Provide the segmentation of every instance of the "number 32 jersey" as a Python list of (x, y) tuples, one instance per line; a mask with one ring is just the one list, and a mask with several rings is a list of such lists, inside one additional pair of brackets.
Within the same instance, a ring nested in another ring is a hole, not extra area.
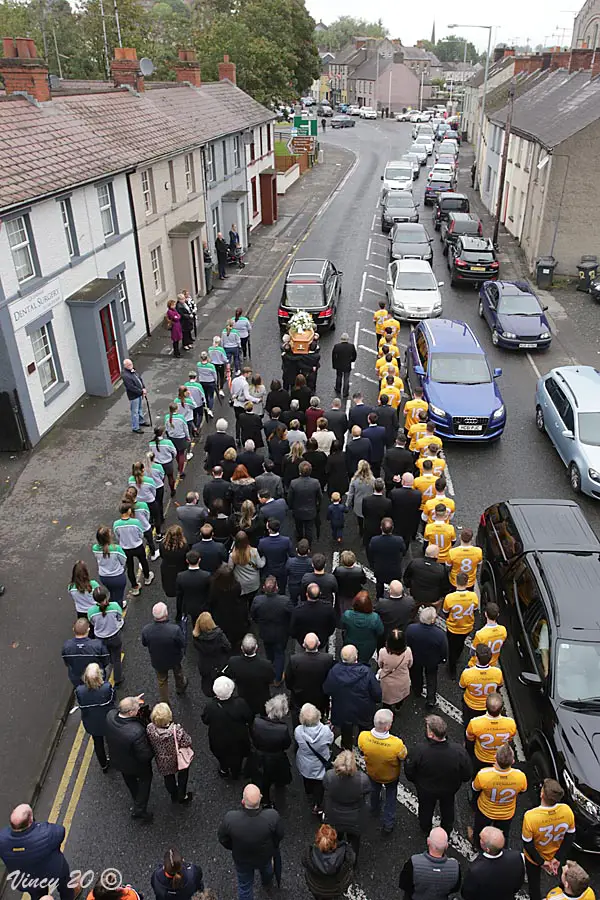
[(560, 848), (566, 834), (573, 834), (575, 830), (575, 823), (574, 814), (570, 806), (564, 803), (558, 803), (550, 807), (539, 806), (526, 812), (523, 820), (522, 831), (522, 839), (525, 845), (525, 854), (529, 857), (526, 847), (532, 843), (535, 849), (544, 860), (552, 860)]
[(478, 808), (489, 820), (508, 820), (513, 818), (516, 810), (516, 802), (518, 794), (527, 790), (527, 779), (525, 773), (513, 767), (505, 771), (492, 767), (480, 769), (473, 782), (473, 790), (480, 792), (477, 799)]

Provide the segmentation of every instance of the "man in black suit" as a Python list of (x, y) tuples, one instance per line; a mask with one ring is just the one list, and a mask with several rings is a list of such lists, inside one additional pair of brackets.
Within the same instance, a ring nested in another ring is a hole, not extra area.
[(384, 394), (379, 398), (379, 404), (375, 410), (378, 416), (378, 424), (386, 429), (386, 446), (390, 448), (393, 444), (399, 427), (398, 413), (389, 402), (389, 397)]
[(363, 429), (367, 427), (368, 423), (368, 417), (369, 413), (374, 412), (372, 408), (364, 403), (362, 395), (359, 391), (353, 394), (353, 404), (349, 412), (349, 426), (351, 427), (356, 425)]
[(386, 517), (391, 517), (392, 511), (392, 503), (390, 499), (384, 496), (384, 481), (380, 478), (376, 478), (374, 484), (374, 490), (373, 494), (364, 498), (362, 506), (363, 524), (363, 542), (366, 549), (371, 539), (381, 533), (381, 520)]
[(253, 441), (255, 448), (264, 446), (262, 426), (262, 417), (258, 415), (254, 412), (254, 404), (251, 400), (245, 403), (242, 411), (238, 414), (238, 423), (240, 431), (240, 437), (241, 443), (245, 445), (248, 440)]
[(422, 493), (414, 487), (414, 476), (406, 471), (402, 476), (395, 475), (393, 481), (394, 486), (388, 495), (392, 505), (391, 516), (394, 522), (395, 532), (403, 538), (407, 547), (410, 546), (411, 541), (415, 539), (421, 518), (420, 508), (422, 499)]
[(402, 562), (407, 547), (403, 538), (394, 534), (394, 526), (391, 518), (384, 518), (381, 523), (381, 533), (372, 538), (367, 549), (367, 557), (376, 579), (376, 597), (384, 597), (384, 585), (401, 578)]
[(266, 521), (274, 518), (281, 522), (285, 521), (288, 509), (286, 501), (283, 497), (276, 499), (273, 498), (268, 490), (260, 490), (258, 496), (260, 507), (259, 505), (258, 515)]
[(416, 610), (416, 605), (412, 596), (405, 592), (401, 581), (395, 580), (389, 584), (389, 597), (380, 597), (375, 603), (373, 609), (380, 617), (384, 626), (384, 632), (380, 643), (383, 647), (389, 635), (395, 628), (404, 631), (409, 623), (413, 620)]
[(305, 703), (311, 703), (318, 708), (323, 716), (327, 715), (329, 708), (329, 699), (323, 691), (323, 683), (335, 661), (332, 655), (320, 649), (319, 637), (314, 632), (309, 632), (304, 638), (301, 651), (290, 655), (285, 673), (285, 684), (290, 693), (290, 703), (293, 726), (298, 724), (300, 710)]
[(177, 508), (177, 517), (182, 528), (187, 544), (191, 546), (200, 540), (200, 530), (206, 519), (207, 511), (199, 503), (199, 493), (190, 490), (186, 495), (186, 504)]
[(200, 554), (200, 568), (208, 572), (212, 575), (221, 565), (227, 561), (228, 556), (227, 551), (222, 543), (213, 540), (213, 527), (208, 523), (203, 525), (200, 531), (201, 536), (201, 540), (197, 543), (193, 545), (192, 549)]
[(223, 459), (225, 451), (230, 447), (235, 449), (236, 445), (234, 438), (226, 433), (228, 424), (226, 419), (222, 418), (217, 420), (215, 427), (217, 431), (208, 435), (206, 439), (204, 448), (206, 453), (205, 470), (210, 471)]
[(371, 442), (366, 438), (362, 437), (362, 432), (360, 426), (354, 425), (351, 432), (351, 437), (346, 446), (345, 452), (348, 475), (351, 477), (355, 474), (360, 460), (364, 459), (370, 462), (371, 458)]
[(306, 593), (306, 600), (298, 604), (293, 611), (290, 626), (290, 636), (302, 644), (307, 633), (312, 632), (316, 634), (322, 647), (327, 647), (329, 638), (334, 632), (336, 628), (336, 616), (334, 608), (331, 602), (321, 599), (319, 586), (315, 583), (311, 583), (308, 587)]
[(373, 412), (368, 415), (368, 426), (362, 432), (362, 436), (368, 439), (371, 444), (371, 466), (373, 473), (376, 477), (380, 477), (381, 467), (385, 452), (387, 438), (386, 429), (379, 422), (377, 413)]
[(199, 614), (209, 610), (209, 602), (208, 598), (211, 575), (204, 569), (200, 568), (200, 555), (196, 550), (191, 550), (185, 555), (188, 566), (187, 570), (178, 573), (176, 579), (176, 621), (180, 622), (183, 616), (188, 616), (193, 627)]
[(347, 414), (342, 408), (341, 401), (338, 397), (332, 401), (331, 408), (327, 411), (326, 416), (330, 430), (332, 430), (336, 436), (336, 438), (343, 446), (345, 438), (349, 426)]
[(274, 499), (278, 499), (284, 497), (283, 485), (281, 477), (274, 472), (274, 464), (271, 459), (267, 458), (263, 460), (262, 467), (263, 471), (255, 478), (257, 491), (265, 490), (269, 492), (270, 496)]
[(255, 478), (263, 472), (263, 457), (256, 452), (256, 446), (254, 440), (248, 438), (244, 443), (244, 450), (237, 454), (236, 464), (244, 465), (248, 471), (250, 477)]
[(348, 333), (341, 334), (341, 341), (334, 345), (332, 352), (332, 366), (336, 373), (335, 394), (342, 394), (345, 399), (349, 394), (349, 383), (352, 364), (357, 358), (357, 350), (352, 342), (351, 344)]
[(287, 500), (294, 519), (297, 540), (305, 538), (312, 543), (315, 523), (319, 513), (322, 495), (321, 486), (318, 480), (312, 477), (312, 465), (308, 462), (301, 462), (299, 466), (299, 477), (292, 480), (289, 487)]
[(382, 466), (382, 472), (388, 493), (395, 486), (394, 481), (394, 476), (400, 477), (406, 473), (413, 473), (414, 467), (414, 457), (412, 453), (406, 446), (407, 440), (403, 431), (397, 431), (395, 438), (394, 446), (388, 448), (385, 453)]
[[(215, 466), (212, 470), (212, 479), (206, 483), (203, 489), (203, 499), (205, 506), (209, 511), (212, 507), (213, 503), (217, 498), (223, 501), (223, 512), (228, 516), (231, 511), (231, 504), (233, 493), (231, 484), (223, 478), (223, 470), (221, 466)], [(188, 541), (192, 545), (195, 541)], [(194, 540), (199, 540), (199, 537)]]
[[(513, 900), (525, 882), (525, 869), (523, 857), (520, 850), (505, 849), (505, 837), (501, 830), (495, 827), (489, 826), (483, 829), (480, 834), (481, 853), (469, 864), (464, 880), (461, 893), (464, 900), (478, 900), (483, 897), (493, 900)], [(568, 897), (570, 892), (562, 892), (557, 896)], [(563, 880), (565, 870), (563, 867)]]
[(223, 673), (234, 681), (237, 687), (238, 693), (248, 704), (254, 716), (264, 714), (265, 703), (270, 699), (270, 685), (275, 679), (275, 672), (272, 663), (265, 658), (258, 655), (258, 642), (254, 634), (246, 634), (241, 643), (241, 655), (231, 657)]
[(439, 549), (435, 544), (429, 544), (426, 549), (424, 557), (417, 557), (408, 564), (404, 574), (404, 583), (411, 593), (418, 605), (425, 605), (438, 604), (450, 589), (446, 566), (438, 561)]
[(271, 409), (270, 418), (263, 422), (263, 430), (267, 439), (276, 429), (281, 422), (281, 417), (282, 411), (280, 407), (276, 406)]

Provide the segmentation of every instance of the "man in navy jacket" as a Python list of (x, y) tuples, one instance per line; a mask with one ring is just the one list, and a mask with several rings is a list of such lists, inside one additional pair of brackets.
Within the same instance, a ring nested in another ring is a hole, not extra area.
[(393, 534), (394, 526), (392, 518), (386, 517), (381, 520), (381, 533), (371, 538), (367, 548), (367, 557), (376, 579), (376, 597), (384, 597), (384, 584), (389, 584), (394, 580), (401, 580), (403, 559), (406, 552), (406, 545), (403, 537)]
[(257, 547), (259, 554), (266, 559), (266, 564), (263, 570), (263, 576), (272, 575), (276, 577), (280, 593), (285, 593), (287, 582), (287, 574), (286, 565), (287, 559), (294, 556), (293, 546), (290, 538), (279, 534), (281, 521), (270, 518), (267, 522), (267, 536), (260, 539)]
[(356, 425), (352, 427), (351, 436), (346, 445), (345, 455), (348, 474), (350, 478), (355, 474), (360, 460), (364, 459), (370, 462), (372, 450), (370, 441), (363, 437), (360, 427)]
[(381, 702), (382, 696), (381, 686), (369, 665), (358, 663), (358, 655), (356, 647), (350, 644), (343, 647), (341, 651), (341, 662), (336, 663), (330, 670), (323, 684), (323, 692), (331, 697), (331, 723), (341, 729), (341, 744), (344, 749), (352, 750), (355, 727), (362, 731), (371, 726), (377, 703)]
[(88, 620), (83, 618), (78, 618), (73, 627), (74, 636), (64, 642), (62, 650), (62, 658), (68, 670), (69, 679), (74, 687), (78, 687), (81, 683), (82, 677), (87, 666), (92, 663), (97, 663), (104, 673), (110, 659), (108, 651), (102, 640), (89, 637), (90, 627)]
[(413, 662), (410, 672), (411, 685), (413, 693), (417, 696), (421, 696), (423, 685), (423, 672), (425, 673), (426, 689), (426, 709), (433, 709), (436, 701), (437, 685), (437, 672), (438, 666), (447, 660), (448, 648), (446, 634), (434, 624), (438, 615), (434, 606), (427, 606), (419, 611), (419, 622), (409, 625), (406, 631), (406, 643), (411, 649), (413, 656)]
[(135, 433), (142, 433), (142, 427), (148, 427), (150, 423), (145, 422), (142, 405), (146, 391), (143, 379), (135, 370), (133, 363), (129, 358), (123, 361), (123, 367), (121, 375), (128, 399), (130, 404), (131, 422), (132, 431)]
[(385, 427), (379, 424), (379, 418), (377, 413), (373, 412), (368, 415), (368, 426), (362, 432), (362, 437), (368, 439), (371, 445), (371, 467), (376, 478), (380, 476), (382, 462), (384, 458), (387, 442), (387, 432)]
[(29, 893), (31, 900), (37, 900), (57, 889), (62, 900), (74, 900), (74, 890), (68, 886), (70, 879), (70, 867), (60, 848), (65, 838), (65, 828), (57, 824), (45, 822), (34, 822), (32, 807), (22, 803), (11, 812), (10, 824), (0, 831), (0, 856), (8, 871), (8, 880), (13, 891)]

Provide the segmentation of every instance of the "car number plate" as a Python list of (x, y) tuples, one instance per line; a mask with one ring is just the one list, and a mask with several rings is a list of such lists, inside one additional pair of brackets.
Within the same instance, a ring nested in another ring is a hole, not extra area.
[(527, 349), (535, 348), (537, 347), (537, 343), (519, 343), (518, 347), (520, 348)]
[(471, 269), (471, 271), (481, 272), (485, 271), (485, 267), (481, 266), (472, 266)]
[(468, 432), (480, 432), (484, 429), (482, 425), (459, 425), (458, 428), (459, 431)]

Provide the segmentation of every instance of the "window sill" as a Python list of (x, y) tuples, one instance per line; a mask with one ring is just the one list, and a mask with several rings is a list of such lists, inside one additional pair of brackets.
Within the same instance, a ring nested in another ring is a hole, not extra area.
[(19, 283), (18, 292), (19, 296), (23, 297), (37, 289), (44, 284), (47, 279), (39, 275), (36, 275), (31, 278)]
[(123, 323), (124, 334), (125, 333), (126, 334), (133, 329), (135, 325), (135, 321), (130, 321)]
[(47, 407), (53, 403), (64, 391), (68, 389), (70, 385), (70, 381), (64, 381), (58, 383), (52, 387), (49, 391), (44, 394), (44, 405)]
[(154, 297), (154, 301), (157, 306), (163, 303), (167, 297), (168, 296), (168, 292), (163, 290), (159, 294), (155, 294)]
[(107, 248), (117, 243), (121, 239), (121, 235), (118, 233), (105, 238), (104, 243), (104, 247)]

